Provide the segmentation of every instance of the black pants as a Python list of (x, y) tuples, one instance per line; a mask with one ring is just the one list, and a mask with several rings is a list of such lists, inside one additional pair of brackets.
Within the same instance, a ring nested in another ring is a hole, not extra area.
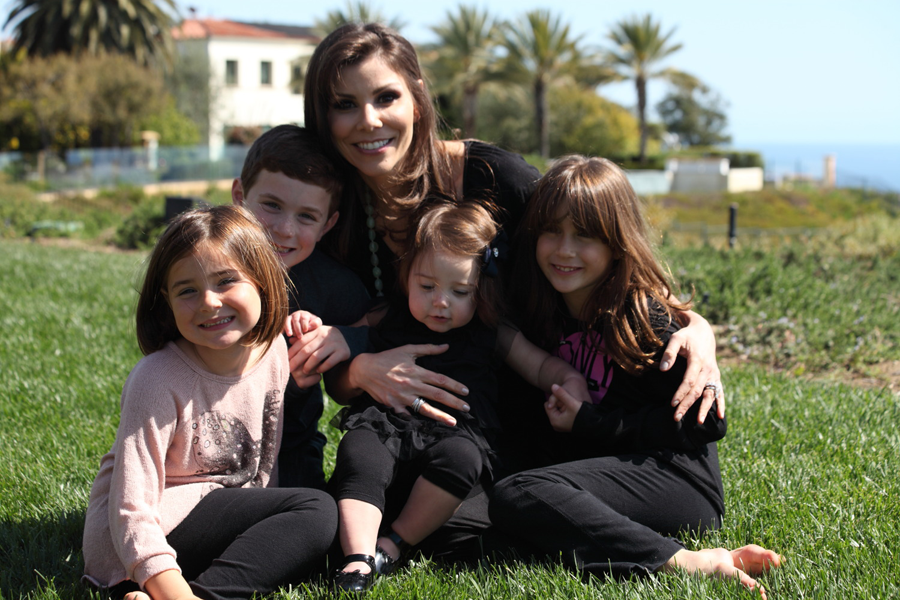
[(385, 516), (385, 520), (401, 509), (416, 479), (420, 476), (457, 497), (464, 499), (477, 483), (481, 473), (482, 459), (480, 451), (470, 440), (462, 437), (448, 437), (437, 441), (425, 450), (419, 459), (410, 463), (396, 461), (375, 432), (364, 429), (354, 429), (345, 434), (339, 446), (334, 474), (329, 485), (336, 499), (353, 499), (365, 501), (379, 508)]
[(250, 598), (256, 592), (264, 596), (282, 585), (303, 580), (324, 566), (325, 555), (335, 536), (337, 525), (337, 512), (333, 499), (322, 491), (302, 488), (225, 488), (210, 492), (166, 538), (177, 553), (177, 561), (196, 596), (209, 600)]
[(490, 518), (495, 527), (524, 541), (527, 546), (552, 557), (560, 557), (572, 567), (588, 573), (624, 576), (654, 572), (683, 547), (673, 536), (680, 532), (700, 533), (720, 525), (720, 518), (715, 507), (706, 496), (666, 463), (644, 455), (625, 455), (587, 459), (523, 472), (504, 479), (496, 485), (490, 504)]
[(323, 466), (323, 450), (327, 439), (318, 429), (318, 424), (323, 412), (323, 399), (321, 390), (318, 386), (302, 389), (290, 378), (285, 392), (284, 407), (284, 428), (282, 442), (278, 458), (279, 474), (278, 487), (304, 487), (325, 490), (325, 480)]

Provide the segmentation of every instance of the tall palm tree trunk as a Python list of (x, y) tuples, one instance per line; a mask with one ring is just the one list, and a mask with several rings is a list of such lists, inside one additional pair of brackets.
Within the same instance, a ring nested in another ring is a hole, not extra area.
[(639, 160), (641, 164), (646, 163), (646, 152), (648, 133), (646, 119), (646, 80), (642, 75), (638, 75), (635, 80), (638, 98), (638, 113), (640, 132), (640, 141)]
[(467, 138), (474, 138), (476, 134), (477, 106), (478, 94), (479, 91), (477, 86), (466, 87), (463, 96), (463, 122), (464, 136)]
[(542, 77), (535, 80), (534, 89), (535, 98), (536, 122), (540, 154), (542, 158), (549, 158), (550, 153), (549, 130), (547, 119), (549, 112), (546, 84)]

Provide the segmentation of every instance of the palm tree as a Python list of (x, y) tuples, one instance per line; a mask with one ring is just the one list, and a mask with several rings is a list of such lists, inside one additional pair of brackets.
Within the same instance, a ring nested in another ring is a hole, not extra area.
[(397, 31), (404, 27), (405, 23), (398, 18), (388, 20), (380, 10), (369, 5), (367, 0), (346, 0), (345, 8), (329, 11), (324, 19), (317, 19), (315, 23), (316, 30), (324, 37), (342, 25), (349, 23), (381, 23)]
[(549, 138), (547, 89), (554, 81), (566, 76), (572, 77), (577, 73), (585, 58), (578, 45), (581, 36), (574, 37), (570, 32), (569, 26), (562, 24), (559, 16), (554, 16), (547, 10), (535, 10), (528, 13), (516, 23), (504, 26), (504, 44), (508, 51), (508, 67), (529, 79), (533, 89), (535, 108), (535, 119), (539, 143), (539, 150), (542, 157), (549, 158)]
[(670, 39), (674, 33), (674, 28), (663, 36), (659, 22), (654, 22), (649, 13), (642, 17), (635, 16), (617, 23), (607, 36), (616, 44), (616, 48), (609, 52), (609, 62), (616, 71), (620, 80), (634, 79), (637, 95), (637, 108), (640, 131), (640, 162), (646, 162), (647, 131), (646, 112), (647, 99), (646, 86), (649, 79), (660, 78), (682, 85), (699, 85), (699, 81), (691, 75), (672, 68), (665, 68), (654, 70), (660, 61), (682, 48), (681, 43), (670, 43)]
[(471, 138), (476, 136), (477, 104), (478, 95), (482, 84), (503, 78), (496, 51), (501, 41), (499, 28), (496, 21), (487, 12), (471, 6), (459, 5), (457, 14), (447, 11), (445, 23), (431, 28), (438, 37), (438, 42), (424, 50), (423, 54), (434, 77), (436, 91), (462, 97), (463, 132), (465, 137)]
[(167, 60), (171, 57), (172, 45), (170, 31), (177, 9), (174, 0), (18, 0), (3, 26), (14, 24), (13, 53), (23, 49), (31, 56), (48, 56), (60, 52), (77, 55), (83, 53), (95, 56), (102, 51), (132, 55), (139, 64), (149, 64), (158, 58)]

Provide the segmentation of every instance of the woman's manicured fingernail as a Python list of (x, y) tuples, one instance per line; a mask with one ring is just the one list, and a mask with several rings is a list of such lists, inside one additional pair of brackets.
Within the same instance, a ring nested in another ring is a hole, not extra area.
[(468, 388), (464, 387), (462, 389), (462, 394), (464, 395), (468, 395), (469, 393), (469, 392)]
[(470, 410), (470, 406), (466, 404), (464, 404), (463, 407), (462, 406), (464, 412), (469, 412)]
[(669, 367), (669, 362), (667, 361), (662, 361), (660, 365), (660, 369), (663, 370), (667, 370)]

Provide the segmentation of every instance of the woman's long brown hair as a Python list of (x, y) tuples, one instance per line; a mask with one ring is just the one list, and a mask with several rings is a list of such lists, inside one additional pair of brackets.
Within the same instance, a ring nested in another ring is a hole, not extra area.
[[(338, 242), (333, 248), (339, 257), (346, 257), (354, 234), (360, 230), (360, 221), (365, 219), (362, 200), (366, 187), (355, 168), (347, 162), (335, 146), (327, 116), (336, 99), (335, 89), (347, 67), (358, 64), (371, 56), (379, 56), (403, 78), (412, 95), (418, 116), (409, 150), (394, 175), (393, 184), (405, 194), (391, 199), (395, 213), (393, 217), (402, 222), (431, 193), (449, 195), (453, 194), (450, 159), (443, 150), (438, 139), (438, 115), (426, 86), (415, 50), (410, 42), (391, 29), (378, 23), (354, 24), (342, 25), (328, 35), (317, 47), (310, 60), (305, 85), (305, 126), (314, 132), (330, 159), (344, 171), (351, 185), (346, 185), (337, 232)], [(399, 240), (407, 230), (392, 230), (388, 221), (388, 233)]]

